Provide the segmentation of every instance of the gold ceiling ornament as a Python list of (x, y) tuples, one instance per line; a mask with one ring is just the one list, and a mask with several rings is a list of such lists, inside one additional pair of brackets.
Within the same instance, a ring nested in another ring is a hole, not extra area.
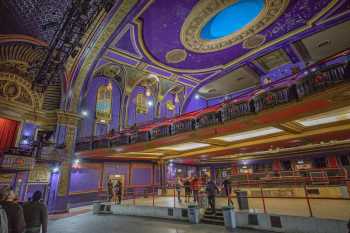
[(174, 64), (179, 63), (187, 59), (187, 54), (186, 50), (182, 49), (174, 49), (166, 53), (166, 59), (167, 63), (172, 63)]
[(204, 27), (217, 13), (238, 1), (236, 0), (217, 1), (207, 0), (202, 0), (197, 3), (186, 19), (181, 29), (180, 38), (185, 48), (191, 51), (199, 53), (205, 53), (219, 51), (227, 48), (239, 43), (260, 32), (273, 23), (285, 10), (289, 4), (289, 0), (265, 0), (265, 7), (255, 19), (243, 28), (227, 36), (213, 40), (205, 40), (200, 37), (201, 32)]
[(259, 47), (266, 42), (266, 38), (265, 36), (261, 34), (256, 34), (258, 35), (254, 35), (248, 38), (243, 42), (242, 47), (246, 49), (253, 49)]
[(41, 109), (43, 101), (43, 95), (39, 94), (31, 89), (31, 83), (16, 74), (0, 72), (0, 98), (3, 97), (4, 101), (15, 104), (19, 104), (23, 107), (27, 107), (28, 108), (37, 110)]

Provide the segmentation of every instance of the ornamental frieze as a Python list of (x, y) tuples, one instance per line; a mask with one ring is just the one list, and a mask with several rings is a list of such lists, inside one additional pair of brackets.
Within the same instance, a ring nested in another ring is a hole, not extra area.
[(218, 39), (210, 40), (205, 40), (200, 37), (201, 32), (206, 24), (217, 14), (222, 10), (238, 1), (236, 0), (215, 1), (209, 0), (202, 0), (197, 3), (191, 12), (187, 17), (182, 27), (180, 36), (182, 44), (189, 50), (194, 52), (203, 53), (212, 52), (222, 50), (242, 42), (252, 36), (257, 34), (270, 25), (284, 12), (288, 5), (289, 0), (266, 0), (264, 8), (254, 20), (246, 26), (239, 30), (227, 36)]

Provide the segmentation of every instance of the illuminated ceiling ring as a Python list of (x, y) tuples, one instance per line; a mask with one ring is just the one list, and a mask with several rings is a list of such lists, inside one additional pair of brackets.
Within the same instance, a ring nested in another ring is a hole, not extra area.
[(285, 10), (289, 4), (289, 0), (265, 0), (265, 5), (256, 18), (240, 29), (226, 36), (211, 40), (206, 40), (200, 37), (203, 29), (213, 17), (226, 8), (239, 1), (237, 0), (217, 1), (205, 0), (203, 1), (199, 1), (187, 17), (181, 29), (180, 37), (181, 41), (185, 48), (193, 52), (201, 53), (205, 53), (219, 51), (240, 43), (252, 36), (259, 33), (274, 22)]

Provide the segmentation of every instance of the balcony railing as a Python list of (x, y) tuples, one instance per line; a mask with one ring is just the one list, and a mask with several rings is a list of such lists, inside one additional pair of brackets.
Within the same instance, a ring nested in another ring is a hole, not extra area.
[(36, 161), (48, 161), (59, 162), (64, 157), (65, 151), (64, 146), (48, 143), (37, 146), (28, 145), (25, 147), (13, 147), (8, 149), (0, 158), (1, 159), (0, 168), (10, 170), (31, 170), (34, 166)]
[(332, 65), (327, 65), (327, 61), (341, 57), (349, 59), (350, 49), (328, 59), (304, 70), (301, 73), (276, 81), (231, 100), (197, 111), (188, 113), (171, 119), (161, 120), (152, 124), (148, 124), (119, 132), (113, 135), (97, 136), (81, 138), (77, 139), (76, 150), (79, 151), (113, 147), (121, 145), (133, 144), (139, 142), (145, 142), (159, 138), (186, 132), (192, 131), (197, 129), (219, 124), (242, 116), (256, 113), (282, 104), (299, 100), (310, 95), (327, 89), (337, 84), (350, 80), (350, 66), (349, 62)]

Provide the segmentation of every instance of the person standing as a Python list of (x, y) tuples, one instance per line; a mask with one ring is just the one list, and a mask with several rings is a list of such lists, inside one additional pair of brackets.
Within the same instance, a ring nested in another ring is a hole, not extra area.
[(8, 233), (23, 233), (25, 229), (25, 222), (23, 212), (23, 210), (21, 206), (15, 202), (16, 200), (16, 196), (14, 192), (10, 187), (6, 186), (0, 190), (0, 204), (5, 211), (7, 216), (8, 222)]
[(215, 203), (216, 193), (220, 191), (216, 185), (213, 180), (210, 180), (207, 184), (207, 185), (206, 189), (208, 198), (208, 202), (213, 214), (216, 214), (216, 207)]
[(184, 183), (185, 193), (185, 203), (188, 203), (190, 201), (191, 191), (191, 183), (189, 179), (190, 178), (187, 178)]
[(40, 231), (43, 233), (47, 233), (47, 229), (48, 215), (47, 208), (41, 201), (42, 197), (42, 193), (40, 191), (36, 191), (33, 195), (30, 201), (24, 204), (23, 206), (24, 216), (26, 224), (26, 229), (25, 233), (40, 233)]
[(181, 197), (181, 189), (183, 185), (180, 177), (177, 177), (176, 180), (176, 184), (175, 186), (177, 194), (178, 202), (180, 203), (182, 202)]
[(107, 198), (108, 202), (111, 202), (113, 197), (113, 184), (111, 180), (112, 179), (109, 179), (107, 185)]
[(115, 186), (116, 203), (117, 204), (121, 204), (122, 194), (122, 184), (120, 180), (118, 180)]
[(198, 178), (197, 177), (196, 175), (192, 181), (192, 185), (191, 183), (193, 194), (194, 202), (197, 202), (198, 204), (199, 200), (199, 196), (200, 182)]
[(233, 202), (231, 198), (232, 189), (231, 182), (229, 178), (227, 178), (223, 181), (223, 185), (226, 196), (228, 199), (228, 204), (229, 206), (233, 206)]

